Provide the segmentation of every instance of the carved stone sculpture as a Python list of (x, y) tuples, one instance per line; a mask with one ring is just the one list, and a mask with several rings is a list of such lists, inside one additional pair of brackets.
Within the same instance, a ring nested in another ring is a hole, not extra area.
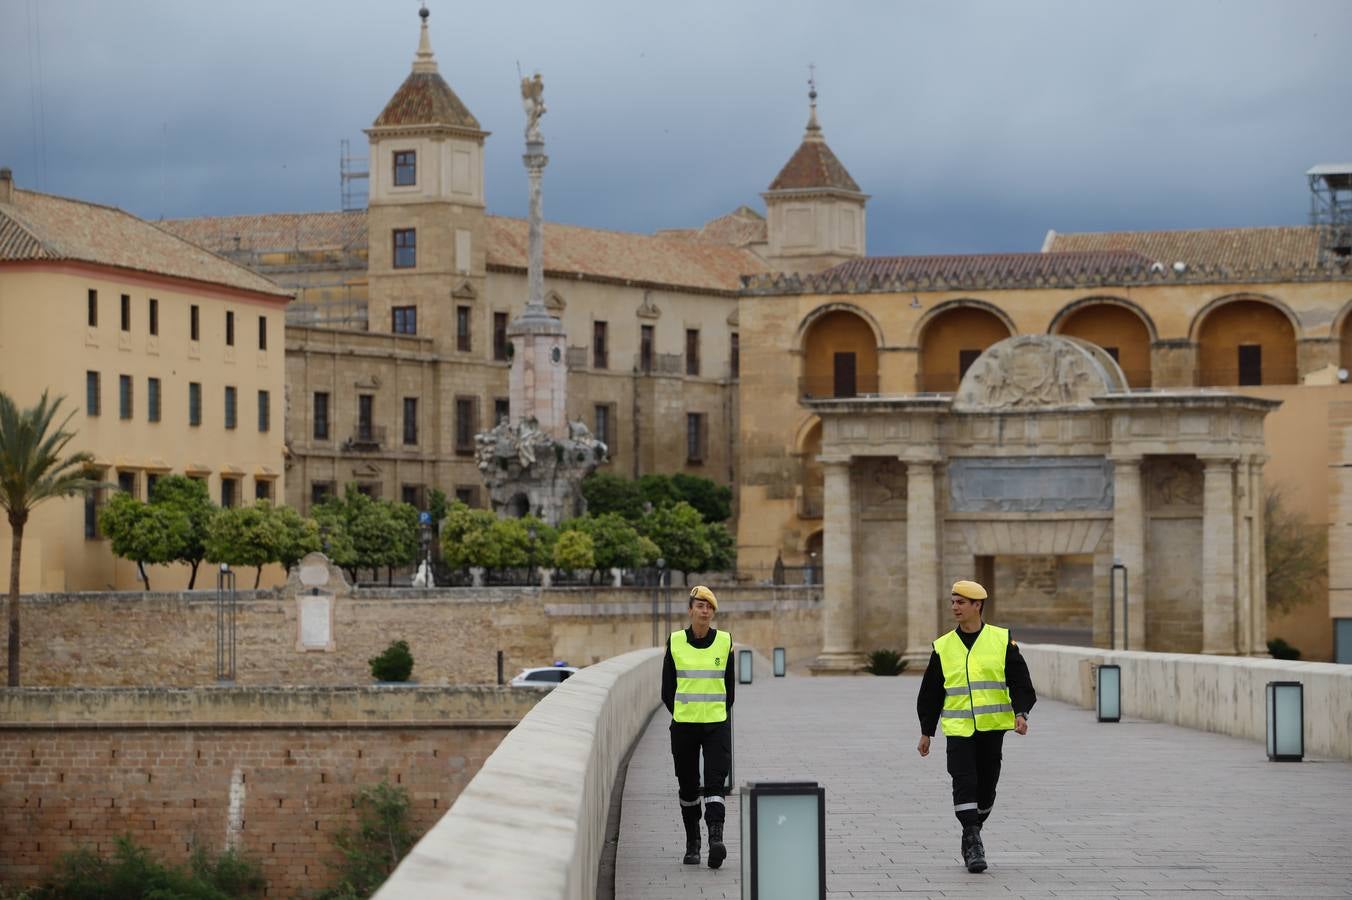
[(1089, 406), (1093, 397), (1125, 388), (1125, 378), (1110, 356), (1080, 341), (1053, 335), (1025, 335), (1005, 339), (987, 349), (972, 365), (964, 376), (954, 403), (954, 410), (967, 411)]

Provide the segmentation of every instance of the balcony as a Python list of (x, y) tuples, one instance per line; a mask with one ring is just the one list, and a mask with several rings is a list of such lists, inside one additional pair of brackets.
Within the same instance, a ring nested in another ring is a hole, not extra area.
[(346, 451), (365, 452), (378, 451), (386, 444), (386, 428), (382, 426), (364, 425), (359, 425), (350, 437), (343, 443), (342, 449)]
[(838, 382), (834, 375), (807, 375), (799, 378), (799, 394), (801, 400), (816, 400), (838, 398), (842, 399), (866, 395), (876, 395), (879, 390), (879, 379), (877, 374), (857, 374), (853, 379), (853, 383), (845, 379)]

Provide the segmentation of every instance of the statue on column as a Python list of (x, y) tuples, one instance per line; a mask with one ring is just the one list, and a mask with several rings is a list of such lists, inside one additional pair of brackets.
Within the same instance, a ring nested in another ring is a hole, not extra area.
[(525, 138), (528, 143), (539, 143), (543, 140), (539, 130), (538, 120), (547, 110), (543, 100), (543, 93), (544, 87), (541, 74), (537, 72), (533, 77), (522, 77), (521, 82), (521, 92), (523, 104), (527, 119), (525, 130)]

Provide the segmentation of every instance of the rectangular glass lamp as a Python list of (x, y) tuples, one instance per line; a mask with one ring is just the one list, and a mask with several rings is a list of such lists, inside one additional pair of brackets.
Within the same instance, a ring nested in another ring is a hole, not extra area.
[(743, 649), (738, 652), (738, 684), (748, 684), (752, 683), (753, 677), (753, 660), (752, 651), (748, 649)]
[(1102, 722), (1119, 722), (1121, 718), (1121, 671), (1119, 665), (1102, 665), (1098, 667), (1097, 704), (1097, 721)]
[(773, 677), (784, 677), (786, 673), (786, 655), (785, 648), (776, 646), (773, 650)]
[(1270, 761), (1301, 761), (1303, 757), (1303, 686), (1301, 682), (1269, 682), (1266, 686), (1266, 722), (1267, 754)]
[(742, 786), (740, 793), (742, 852), (741, 900), (825, 900), (825, 812), (824, 789), (814, 782), (760, 782)]

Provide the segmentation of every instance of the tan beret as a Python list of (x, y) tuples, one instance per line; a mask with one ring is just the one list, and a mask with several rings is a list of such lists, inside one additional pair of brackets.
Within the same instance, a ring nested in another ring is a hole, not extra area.
[(712, 590), (706, 586), (698, 585), (691, 589), (689, 596), (691, 601), (698, 600), (703, 600), (708, 602), (716, 611), (718, 607), (718, 601)]
[(954, 583), (952, 587), (952, 594), (958, 595), (971, 600), (985, 600), (988, 596), (987, 592), (982, 585), (976, 582), (967, 580), (961, 580)]

